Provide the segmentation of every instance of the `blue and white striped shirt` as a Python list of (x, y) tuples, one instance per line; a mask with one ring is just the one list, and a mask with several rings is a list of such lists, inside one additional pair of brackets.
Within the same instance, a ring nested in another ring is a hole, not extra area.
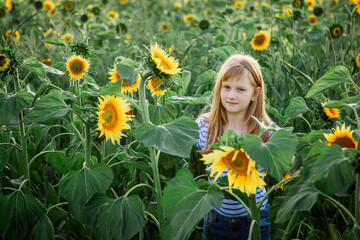
[[(215, 208), (214, 210), (218, 213), (224, 216), (229, 217), (235, 217), (246, 216), (249, 214), (248, 213), (242, 204), (239, 203), (239, 202), (228, 199), (223, 196), (223, 203), (221, 208)], [(200, 149), (204, 149), (206, 145), (207, 137), (208, 136), (209, 122), (203, 117), (199, 117), (196, 121), (200, 129), (199, 141), (197, 143), (197, 147)], [(256, 201), (258, 205), (266, 193), (266, 190), (264, 186), (262, 191), (258, 186), (256, 193)], [(228, 172), (228, 168), (221, 174), (221, 178), (222, 177), (226, 176)], [(261, 174), (265, 174), (265, 169), (261, 168), (257, 169)], [(265, 199), (261, 208), (261, 211), (263, 207), (264, 208), (268, 201), (268, 199)], [(263, 180), (265, 178), (261, 176), (260, 176)]]

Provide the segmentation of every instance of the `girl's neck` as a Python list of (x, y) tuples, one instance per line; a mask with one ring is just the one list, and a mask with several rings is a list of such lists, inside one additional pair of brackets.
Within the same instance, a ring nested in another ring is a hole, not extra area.
[(227, 121), (224, 125), (223, 128), (224, 132), (225, 132), (230, 129), (231, 129), (238, 133), (239, 134), (243, 133), (246, 134), (247, 132), (247, 128), (245, 124), (245, 117), (243, 116), (227, 114)]

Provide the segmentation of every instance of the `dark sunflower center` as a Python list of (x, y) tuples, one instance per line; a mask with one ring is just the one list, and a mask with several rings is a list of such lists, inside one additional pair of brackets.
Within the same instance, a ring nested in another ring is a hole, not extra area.
[(337, 144), (344, 148), (355, 148), (355, 145), (353, 141), (347, 137), (340, 137), (342, 138), (337, 138), (334, 142), (334, 144)]
[(329, 108), (330, 111), (332, 115), (335, 115), (337, 113), (336, 109), (332, 108)]
[(112, 110), (108, 109), (110, 110), (106, 110), (105, 113), (105, 122), (107, 123), (111, 123), (111, 122), (113, 119), (113, 114)]
[(335, 36), (340, 36), (341, 34), (341, 28), (340, 27), (336, 27), (335, 29), (334, 27), (333, 34)]
[(301, 5), (301, 1), (300, 2), (299, 0), (295, 1), (295, 5), (294, 3), (295, 7), (300, 7)]
[(65, 4), (65, 9), (66, 11), (70, 11), (73, 10), (74, 5), (73, 4), (72, 2), (68, 2), (66, 3)]
[(234, 151), (230, 153), (225, 157), (224, 156), (224, 160), (227, 166), (228, 166), (232, 169), (231, 170), (240, 175), (246, 175), (247, 170), (248, 166), (249, 160), (245, 154), (246, 153), (240, 152), (239, 152), (235, 160), (233, 161), (232, 159), (235, 152)]
[(256, 37), (255, 40), (255, 44), (258, 45), (262, 45), (264, 43), (265, 39), (264, 35), (260, 35)]
[(122, 82), (123, 87), (128, 87), (131, 85), (129, 85), (127, 80), (123, 79), (123, 84)]
[(0, 56), (0, 67), (4, 67), (6, 64), (6, 57), (4, 56)]
[(159, 87), (162, 83), (164, 81), (160, 80), (162, 79), (156, 78), (153, 80), (153, 88), (155, 89)]
[(74, 62), (71, 66), (72, 73), (73, 71), (75, 74), (79, 74), (82, 73), (84, 68), (83, 67), (82, 63), (77, 61), (78, 62)]

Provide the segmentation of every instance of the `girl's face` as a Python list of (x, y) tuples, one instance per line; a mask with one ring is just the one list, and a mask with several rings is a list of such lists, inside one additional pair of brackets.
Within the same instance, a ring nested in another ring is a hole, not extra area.
[(239, 77), (233, 77), (226, 81), (222, 82), (220, 94), (220, 98), (222, 106), (226, 109), (227, 113), (245, 115), (246, 112), (251, 101), (255, 101), (258, 96), (260, 91), (260, 87), (254, 88), (251, 84), (248, 74), (244, 74)]

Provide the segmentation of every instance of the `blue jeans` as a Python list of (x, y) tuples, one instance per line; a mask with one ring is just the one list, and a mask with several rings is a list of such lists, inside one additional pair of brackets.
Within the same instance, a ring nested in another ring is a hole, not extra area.
[[(226, 217), (219, 214), (213, 209), (209, 213), (204, 220), (204, 229), (202, 234), (203, 240), (209, 240), (244, 239), (248, 239), (249, 232), (251, 221), (250, 216), (236, 217)], [(261, 240), (270, 240), (270, 233), (269, 210), (269, 205), (267, 205), (260, 212), (260, 220)]]

